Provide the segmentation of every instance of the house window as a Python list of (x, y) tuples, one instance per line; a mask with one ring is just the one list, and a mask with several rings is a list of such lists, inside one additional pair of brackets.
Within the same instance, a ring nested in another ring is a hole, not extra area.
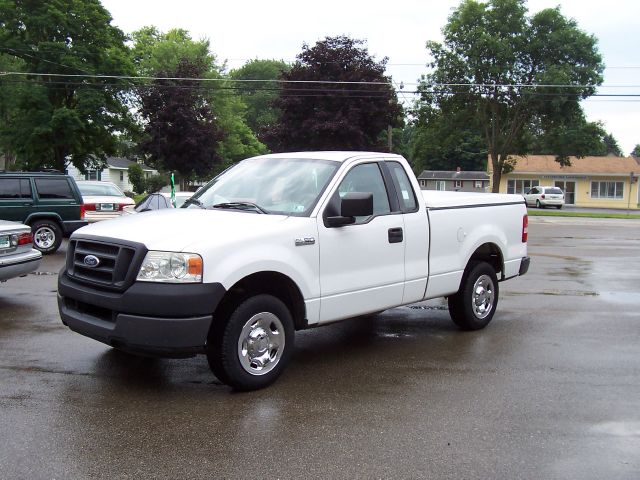
[(438, 180), (434, 183), (436, 183), (436, 190), (441, 191), (442, 191), (446, 190), (445, 185), (446, 185), (445, 181), (442, 181)]
[(481, 181), (475, 181), (475, 188), (478, 189), (482, 189), (483, 187), (483, 182)]
[(419, 183), (420, 181), (420, 186), (423, 187), (427, 186), (426, 185), (426, 181), (424, 180), (420, 180)]
[(462, 188), (463, 184), (463, 181), (457, 180), (455, 180), (454, 183), (454, 188)]
[(120, 171), (120, 181), (123, 182), (124, 180), (124, 172), (122, 171)]
[(591, 198), (617, 199), (622, 199), (624, 187), (623, 182), (591, 181)]
[(86, 174), (85, 175), (85, 180), (101, 180), (101, 171), (93, 170), (87, 170)]
[(539, 185), (539, 180), (523, 180), (509, 179), (507, 183), (507, 193), (512, 194), (521, 194), (527, 192), (531, 188)]

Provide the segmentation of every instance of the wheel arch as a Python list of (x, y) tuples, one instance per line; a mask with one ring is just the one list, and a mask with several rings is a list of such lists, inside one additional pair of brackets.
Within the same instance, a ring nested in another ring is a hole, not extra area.
[(504, 279), (504, 257), (502, 251), (498, 245), (492, 242), (487, 242), (479, 246), (478, 246), (466, 262), (465, 270), (468, 269), (470, 264), (481, 261), (485, 262), (492, 266), (497, 275), (500, 279)]
[(304, 298), (297, 284), (289, 277), (282, 273), (274, 271), (261, 271), (245, 276), (228, 289), (214, 314), (214, 318), (218, 315), (228, 315), (231, 310), (242, 301), (252, 296), (262, 294), (269, 294), (281, 300), (289, 309), (294, 322), (295, 329), (300, 330), (307, 327), (306, 310)]
[(30, 226), (37, 221), (48, 220), (56, 222), (61, 230), (63, 223), (62, 219), (58, 214), (54, 213), (33, 213), (27, 217), (24, 223)]

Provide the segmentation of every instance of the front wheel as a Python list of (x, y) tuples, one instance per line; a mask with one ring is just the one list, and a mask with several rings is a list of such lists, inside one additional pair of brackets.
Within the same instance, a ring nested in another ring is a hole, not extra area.
[(35, 248), (43, 254), (51, 254), (57, 251), (62, 242), (62, 232), (59, 226), (55, 221), (49, 220), (40, 220), (32, 223), (33, 243)]
[(451, 319), (459, 327), (464, 330), (478, 330), (487, 326), (494, 314), (498, 304), (499, 288), (496, 273), (491, 265), (485, 262), (474, 262), (469, 264), (463, 276), (460, 289), (456, 294), (449, 297), (448, 302)]
[(294, 324), (289, 310), (283, 302), (271, 295), (261, 294), (249, 298), (238, 304), (227, 318), (215, 319), (207, 346), (207, 358), (211, 369), (218, 379), (238, 390), (254, 390), (266, 387), (278, 378), (288, 363), (294, 346)]

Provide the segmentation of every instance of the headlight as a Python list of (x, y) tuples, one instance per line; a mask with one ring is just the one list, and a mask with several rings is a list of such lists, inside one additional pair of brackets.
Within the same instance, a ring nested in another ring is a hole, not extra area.
[(159, 251), (148, 251), (137, 275), (137, 281), (175, 283), (198, 283), (202, 282), (203, 263), (202, 259), (199, 255), (190, 253), (165, 252)]

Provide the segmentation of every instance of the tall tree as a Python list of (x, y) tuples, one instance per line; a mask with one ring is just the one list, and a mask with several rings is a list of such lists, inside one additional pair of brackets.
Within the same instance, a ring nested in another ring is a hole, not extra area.
[(250, 128), (257, 134), (267, 129), (278, 121), (279, 112), (272, 104), (278, 96), (280, 87), (277, 81), (281, 74), (289, 70), (289, 66), (284, 61), (254, 59), (237, 69), (230, 72), (231, 79), (235, 80), (233, 87), (246, 105), (245, 119)]
[(423, 104), (414, 112), (415, 122), (415, 129), (411, 144), (410, 157), (415, 172), (419, 175), (423, 169), (434, 170), (454, 170), (458, 167), (467, 171), (486, 171), (487, 150), (482, 127), (475, 116), (471, 116), (465, 111), (443, 111), (428, 104)]
[(95, 78), (96, 75), (123, 76), (133, 74), (123, 32), (111, 25), (111, 17), (98, 0), (44, 0), (36, 1), (0, 0), (0, 54), (11, 61), (23, 73), (2, 77), (1, 90), (11, 92), (10, 99), (0, 99), (3, 120), (0, 124), (0, 148), (15, 154), (23, 168), (32, 169), (46, 167), (64, 170), (69, 160), (82, 171), (88, 163), (98, 162), (106, 156), (115, 152), (119, 134), (130, 128), (133, 122), (126, 104), (128, 86), (124, 81), (113, 78)]
[[(596, 86), (602, 83), (603, 62), (597, 50), (595, 37), (580, 30), (575, 21), (565, 18), (558, 8), (542, 10), (529, 18), (524, 0), (490, 0), (484, 3), (473, 0), (464, 0), (449, 18), (443, 30), (444, 43), (428, 42), (427, 47), (434, 59), (430, 66), (435, 70), (426, 76), (420, 87), (422, 101), (448, 112), (466, 111), (477, 118), (481, 126), (493, 169), (493, 190), (498, 190), (503, 170), (509, 168), (509, 155), (528, 153), (527, 126), (539, 119), (557, 125), (571, 126), (584, 117), (579, 101), (594, 94)], [(580, 156), (584, 154), (576, 144), (570, 153)], [(558, 155), (557, 160), (565, 165), (568, 161), (568, 155)]]
[(632, 156), (638, 158), (640, 158), (640, 144), (636, 144), (636, 145), (631, 153)]
[[(158, 76), (164, 78), (155, 80), (151, 86), (143, 87), (140, 93), (142, 107), (141, 113), (146, 122), (147, 138), (142, 147), (157, 167), (167, 171), (177, 171), (183, 179), (206, 175), (222, 160), (218, 153), (218, 142), (222, 140), (223, 135), (207, 102), (201, 93), (199, 82), (195, 80), (184, 80), (189, 78), (198, 79), (203, 75), (202, 65), (193, 64), (188, 59), (182, 59), (174, 71), (159, 71)], [(183, 80), (171, 80), (176, 77)]]
[(612, 155), (620, 157), (624, 155), (617, 141), (611, 133), (607, 133), (604, 137), (603, 140), (606, 150), (605, 155)]
[(279, 122), (268, 129), (263, 138), (273, 151), (324, 149), (360, 150), (365, 149), (386, 149), (386, 136), (381, 136), (389, 127), (400, 126), (402, 109), (398, 103), (395, 91), (390, 84), (390, 78), (384, 75), (387, 58), (377, 63), (369, 54), (362, 41), (351, 39), (345, 36), (328, 37), (311, 47), (305, 44), (290, 71), (283, 73), (280, 79), (284, 81), (275, 105), (281, 112)]
[[(186, 30), (176, 29), (163, 33), (152, 27), (145, 27), (131, 34), (134, 40), (132, 51), (135, 63), (140, 74), (146, 76), (162, 76), (161, 73), (175, 72), (181, 62), (185, 60), (200, 71), (200, 80), (197, 84), (199, 91), (198, 98), (206, 100), (208, 107), (214, 114), (217, 127), (223, 135), (216, 146), (216, 155), (225, 162), (234, 161), (254, 155), (266, 152), (266, 148), (258, 139), (246, 123), (244, 118), (246, 107), (239, 96), (234, 93), (232, 87), (222, 74), (224, 67), (217, 64), (215, 55), (211, 53), (209, 41), (205, 39), (193, 40)], [(212, 172), (202, 172), (197, 175), (210, 176)]]

